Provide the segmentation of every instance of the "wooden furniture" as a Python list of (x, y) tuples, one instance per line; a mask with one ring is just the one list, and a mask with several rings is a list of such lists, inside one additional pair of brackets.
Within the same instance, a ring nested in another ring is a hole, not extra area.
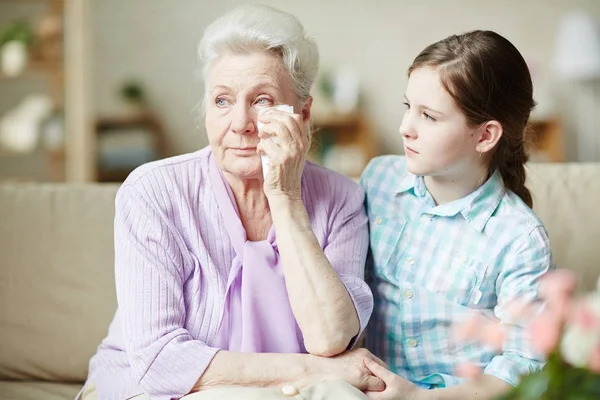
[[(97, 159), (97, 182), (123, 182), (128, 175), (139, 165), (132, 158), (129, 162), (116, 167), (105, 166), (102, 162), (103, 156), (108, 156), (111, 151), (129, 154), (145, 154), (153, 157), (141, 161), (146, 162), (171, 156), (170, 148), (163, 125), (157, 115), (149, 111), (141, 111), (130, 115), (102, 117), (97, 120), (96, 127), (98, 148)], [(117, 143), (112, 149), (106, 146), (107, 136), (114, 136), (113, 141)], [(132, 144), (128, 137), (135, 136), (136, 141)]]
[(347, 114), (333, 113), (315, 116), (313, 123), (313, 140), (310, 157), (315, 162), (354, 178), (360, 175), (369, 160), (378, 154), (378, 147), (372, 126), (367, 116), (361, 110)]
[(529, 122), (527, 136), (527, 145), (531, 161), (544, 162), (566, 162), (566, 154), (563, 129), (559, 119), (553, 118), (544, 120), (532, 120)]
[[(2, 83), (8, 81), (19, 83), (40, 77), (47, 78), (45, 92), (49, 94), (55, 104), (55, 112), (64, 117), (63, 144), (57, 148), (47, 149), (41, 146), (32, 153), (23, 154), (0, 151), (0, 157), (5, 165), (19, 164), (20, 161), (32, 160), (31, 165), (38, 164), (41, 170), (28, 176), (16, 176), (18, 180), (64, 181), (81, 182), (95, 180), (94, 140), (89, 93), (90, 82), (89, 31), (89, 0), (3, 0), (3, 7), (13, 6), (18, 7), (31, 3), (38, 3), (46, 8), (40, 26), (35, 27), (37, 43), (30, 50), (27, 69), (19, 75), (9, 77), (0, 75), (0, 93)], [(51, 33), (49, 37), (41, 36), (44, 30)], [(30, 23), (40, 16), (32, 15)], [(39, 39), (45, 37), (44, 41)]]

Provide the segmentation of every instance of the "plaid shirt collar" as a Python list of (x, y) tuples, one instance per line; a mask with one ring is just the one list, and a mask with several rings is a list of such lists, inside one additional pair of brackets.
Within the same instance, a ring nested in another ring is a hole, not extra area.
[(425, 212), (429, 214), (448, 217), (454, 216), (460, 213), (477, 231), (481, 232), (498, 206), (506, 191), (500, 174), (497, 169), (487, 181), (476, 190), (470, 194), (460, 199), (442, 205), (436, 206), (431, 196), (428, 192), (424, 182), (423, 176), (416, 176), (407, 171), (405, 172), (398, 185), (396, 191), (397, 194), (408, 193), (417, 197), (423, 202), (430, 205), (431, 209)]

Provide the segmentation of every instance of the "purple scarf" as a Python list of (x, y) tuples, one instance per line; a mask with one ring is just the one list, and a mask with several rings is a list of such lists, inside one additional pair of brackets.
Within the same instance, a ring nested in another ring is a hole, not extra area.
[(211, 184), (217, 198), (229, 198), (230, 202), (223, 202), (218, 205), (227, 232), (236, 253), (228, 280), (225, 303), (221, 324), (216, 340), (215, 346), (225, 350), (241, 352), (270, 353), (305, 353), (303, 339), (290, 305), (277, 245), (274, 227), (270, 229), (267, 240), (255, 242), (248, 241), (233, 194), (220, 169), (211, 155), (209, 167)]

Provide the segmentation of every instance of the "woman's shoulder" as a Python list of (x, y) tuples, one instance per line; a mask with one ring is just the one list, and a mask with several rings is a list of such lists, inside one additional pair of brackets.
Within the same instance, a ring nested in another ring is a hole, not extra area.
[(195, 152), (183, 154), (154, 161), (141, 165), (131, 172), (122, 185), (119, 191), (133, 191), (145, 197), (159, 197), (166, 194), (171, 195), (191, 187), (198, 189), (202, 184), (208, 172), (208, 162), (210, 154), (210, 148), (205, 148)]

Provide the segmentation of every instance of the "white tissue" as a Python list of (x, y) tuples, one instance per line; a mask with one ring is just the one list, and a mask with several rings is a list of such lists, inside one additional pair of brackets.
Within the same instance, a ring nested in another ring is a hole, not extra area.
[[(293, 113), (293, 106), (289, 105), (285, 105), (281, 104), (283, 105), (278, 105), (273, 107), (265, 108), (261, 108), (258, 113), (258, 116), (262, 115), (266, 110), (273, 109), (284, 111), (291, 113)], [(267, 174), (270, 167), (270, 161), (267, 155), (261, 155), (262, 166), (263, 172), (263, 178), (266, 179)], [(260, 122), (257, 122), (257, 128), (259, 132), (264, 124)], [(276, 141), (276, 138), (271, 139)], [(262, 141), (264, 139), (261, 139), (261, 143)]]

